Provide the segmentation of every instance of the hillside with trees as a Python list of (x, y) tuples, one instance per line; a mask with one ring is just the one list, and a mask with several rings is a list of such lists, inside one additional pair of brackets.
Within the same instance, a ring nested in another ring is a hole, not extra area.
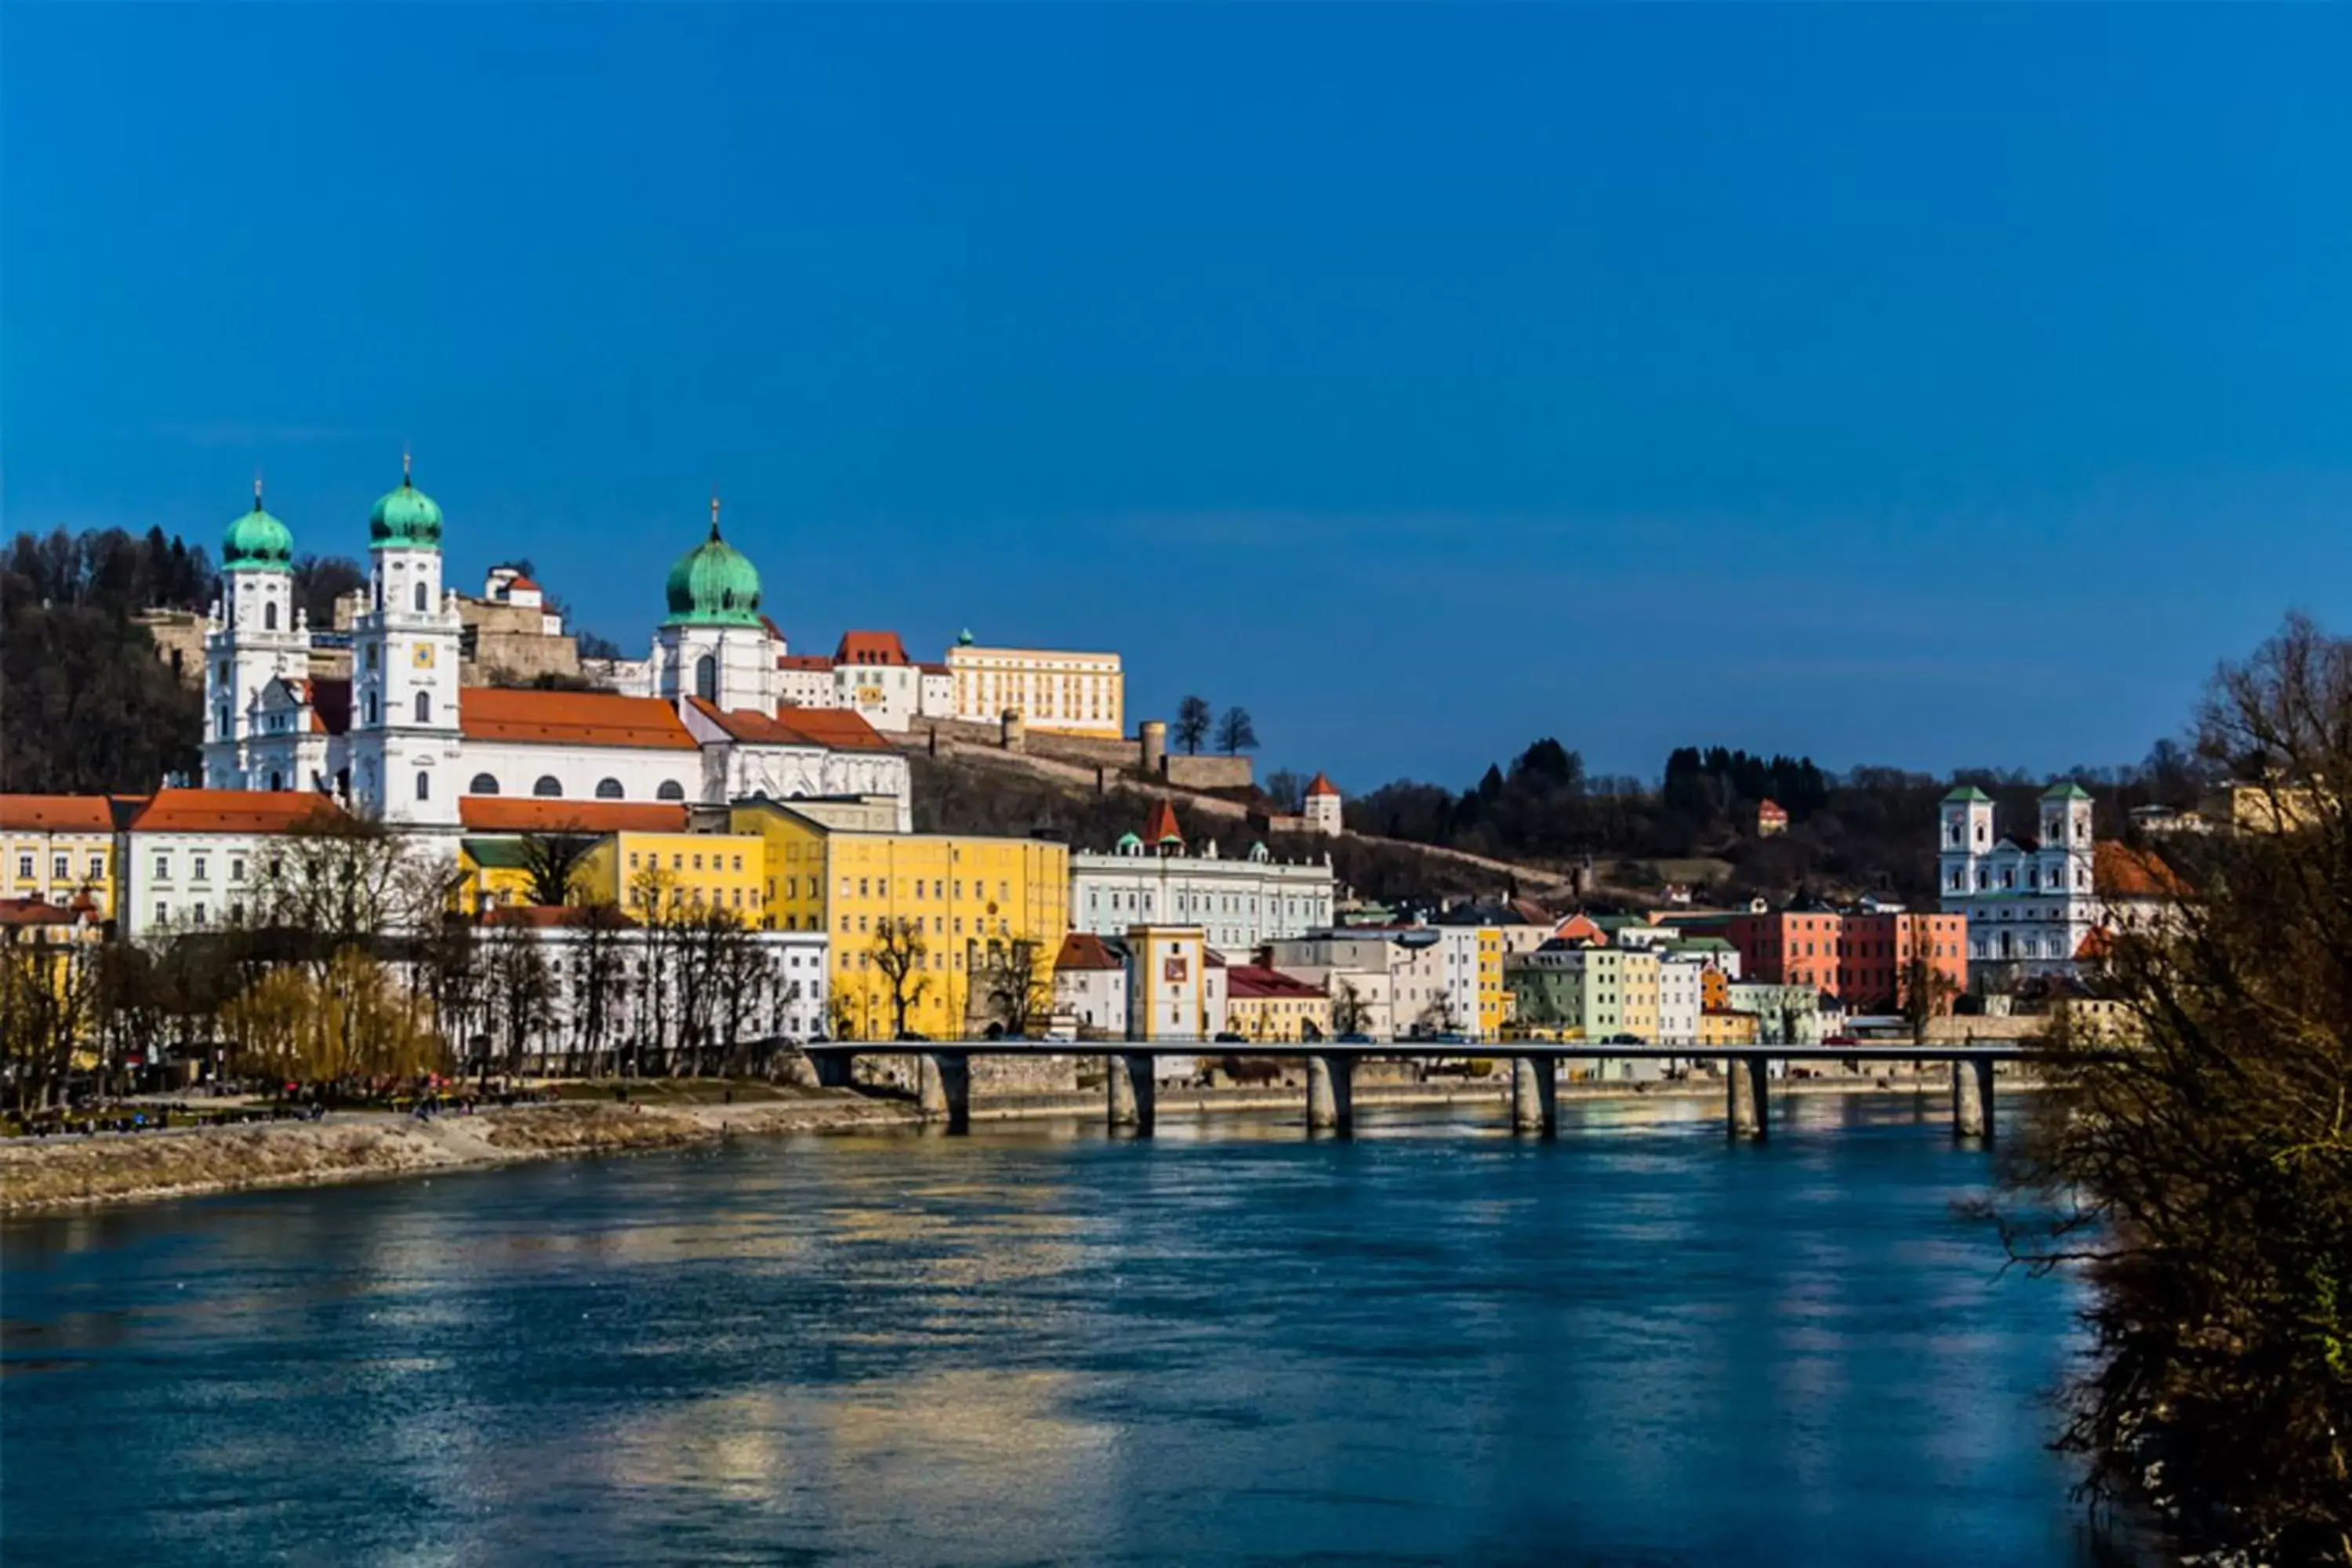
[(204, 550), (155, 529), (140, 538), (118, 530), (16, 536), (0, 570), (0, 790), (16, 793), (91, 793), (152, 790), (164, 773), (196, 769), (202, 721), (202, 699), (158, 658), (152, 637), (131, 617), (144, 609), (204, 610), (218, 594), (219, 579)]

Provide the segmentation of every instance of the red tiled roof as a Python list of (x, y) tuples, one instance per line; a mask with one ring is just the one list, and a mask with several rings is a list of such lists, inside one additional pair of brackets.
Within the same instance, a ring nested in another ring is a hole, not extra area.
[(352, 703), (352, 681), (347, 678), (320, 678), (289, 680), (286, 683), (295, 699), (311, 709), (310, 729), (314, 733), (341, 734), (349, 731)]
[(1229, 999), (1266, 999), (1300, 1000), (1319, 999), (1325, 994), (1319, 988), (1273, 968), (1255, 965), (1234, 965), (1227, 971), (1227, 992)]
[(781, 721), (804, 738), (804, 743), (814, 743), (842, 751), (892, 751), (892, 745), (862, 715), (846, 710), (793, 707), (780, 710)]
[(799, 669), (830, 673), (834, 667), (834, 661), (825, 656), (814, 654), (784, 654), (778, 657), (775, 667), (781, 669)]
[(1759, 816), (1785, 818), (1787, 814), (1785, 809), (1768, 797), (1759, 803), (1757, 809)]
[(541, 591), (541, 585), (528, 576), (520, 574), (509, 580), (506, 585), (508, 590)]
[(684, 803), (585, 801), (505, 796), (467, 795), (459, 800), (461, 826), (471, 831), (522, 833), (582, 832), (602, 835), (623, 831), (684, 832), (688, 825), (688, 808)]
[(0, 828), (26, 831), (110, 832), (114, 825), (108, 797), (101, 795), (0, 795)]
[(2137, 849), (2112, 841), (2101, 841), (2095, 845), (2093, 879), (2095, 891), (2102, 896), (2135, 899), (2179, 898), (2187, 889), (2169, 867), (2149, 850)]
[(1156, 844), (1171, 840), (1181, 842), (1181, 828), (1171, 805), (1162, 797), (1154, 803), (1142, 837), (1149, 844)]
[(77, 910), (50, 903), (37, 898), (0, 899), (0, 926), (23, 927), (70, 926), (81, 917)]
[(1066, 937), (1054, 965), (1056, 971), (1115, 971), (1124, 969), (1124, 962), (1108, 948), (1099, 937), (1090, 933), (1072, 932)]
[(130, 826), (132, 832), (280, 833), (303, 826), (345, 824), (352, 820), (331, 798), (314, 793), (196, 789), (165, 789), (159, 792), (133, 816)]
[(938, 675), (951, 675), (951, 667), (942, 662), (918, 662), (917, 668), (924, 674)]
[(772, 639), (781, 642), (787, 640), (781, 629), (772, 618), (763, 613), (759, 618), (761, 626)]
[(836, 665), (881, 665), (902, 666), (910, 663), (897, 633), (883, 631), (853, 631), (845, 632), (837, 647), (835, 658)]
[(468, 687), (459, 692), (460, 725), (466, 740), (605, 748), (693, 750), (698, 746), (669, 700), (604, 693)]
[(1318, 770), (1306, 787), (1305, 794), (1307, 797), (1328, 795), (1338, 795), (1341, 793), (1328, 779), (1326, 773)]
[(1608, 945), (1608, 934), (1586, 915), (1579, 913), (1563, 918), (1554, 929), (1553, 940), (1589, 943), (1594, 945)]
[(2114, 935), (2106, 927), (2094, 927), (2084, 934), (2073, 956), (2076, 961), (2086, 962), (2103, 961), (2112, 956), (2115, 946)]

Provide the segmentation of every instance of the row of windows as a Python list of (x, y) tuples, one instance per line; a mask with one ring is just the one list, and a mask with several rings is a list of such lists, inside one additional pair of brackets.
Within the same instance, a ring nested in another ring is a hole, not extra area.
[[(688, 858), (684, 852), (672, 852), (670, 870), (686, 870)], [(659, 869), (660, 857), (657, 851), (643, 854), (644, 869)], [(691, 855), (691, 868), (697, 872), (704, 869), (704, 856), (698, 852)], [(738, 873), (743, 871), (743, 858), (740, 853), (731, 856), (731, 870)], [(629, 869), (640, 869), (640, 853), (633, 850), (628, 857)], [(712, 871), (722, 869), (721, 861), (730, 858), (715, 854), (709, 857)], [(773, 884), (772, 879), (770, 885), (772, 896)]]
[[(156, 851), (152, 859), (154, 879), (167, 882), (173, 879), (173, 858), (169, 851)], [(196, 882), (209, 881), (209, 856), (200, 852), (190, 856), (190, 880)], [(229, 856), (227, 879), (232, 883), (244, 881), (247, 872), (247, 858), (241, 854)], [(282, 860), (273, 859), (268, 868), (274, 877), (282, 870)]]
[[(870, 934), (884, 928), (873, 922), (873, 917), (859, 915), (855, 918), (855, 931), (859, 934)], [(973, 935), (991, 935), (989, 921), (974, 917), (971, 922)], [(838, 916), (838, 931), (845, 935), (851, 934), (853, 928), (853, 918), (845, 913)], [(999, 917), (993, 923), (995, 935), (1007, 937), (1011, 935), (1009, 921)], [(952, 919), (952, 934), (960, 937), (965, 935), (965, 921), (962, 916)], [(948, 934), (941, 931), (942, 917), (933, 916), (929, 930), (932, 935)], [(922, 935), (921, 917), (908, 917), (914, 934)], [(819, 929), (813, 918), (810, 930)]]
[[(502, 786), (496, 776), (488, 773), (475, 774), (466, 793), (475, 795), (497, 796), (502, 794)], [(565, 795), (562, 782), (553, 775), (541, 775), (532, 784), (531, 795), (539, 798), (562, 798)], [(594, 798), (607, 800), (625, 799), (625, 788), (618, 779), (607, 777), (599, 781), (593, 790)], [(675, 780), (665, 780), (656, 787), (655, 799), (667, 802), (683, 801), (686, 797), (684, 786)], [(421, 789), (419, 798), (425, 798)]]
[[(35, 880), (37, 858), (34, 853), (19, 853), (16, 864), (16, 877), (21, 883)], [(57, 882), (69, 881), (71, 877), (69, 857), (64, 853), (52, 856), (51, 866), (51, 880)], [(88, 859), (87, 879), (93, 881), (103, 879), (106, 873), (106, 856), (93, 853)]]

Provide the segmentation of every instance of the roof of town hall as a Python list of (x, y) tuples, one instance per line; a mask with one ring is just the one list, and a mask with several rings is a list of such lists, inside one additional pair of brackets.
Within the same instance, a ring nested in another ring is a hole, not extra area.
[(835, 655), (835, 665), (905, 666), (910, 663), (898, 633), (891, 631), (849, 630), (843, 634)]
[(0, 794), (0, 829), (25, 831), (110, 833), (114, 824), (110, 798), (100, 795), (60, 795)]
[(688, 699), (695, 709), (737, 741), (756, 744), (814, 746), (846, 751), (889, 751), (890, 743), (860, 714), (848, 710), (782, 705), (773, 716), (748, 710), (723, 710), (706, 699)]
[(139, 833), (283, 833), (299, 827), (342, 825), (353, 820), (331, 798), (312, 792), (166, 788), (160, 791), (133, 815), (129, 830)]

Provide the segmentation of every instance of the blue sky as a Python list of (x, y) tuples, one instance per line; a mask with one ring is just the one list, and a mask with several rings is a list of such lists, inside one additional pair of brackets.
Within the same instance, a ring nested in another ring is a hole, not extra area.
[(588, 625), (636, 648), (657, 619), (667, 563), (699, 536), (713, 486), (795, 645), (826, 648), (845, 626), (897, 627), (924, 658), (953, 636), (1121, 650), (1139, 714), (1192, 690), (1255, 710), (1269, 765), (1324, 766), (1353, 788), (1403, 773), (1456, 782), (1549, 732), (1605, 770), (1654, 774), (1674, 744), (1716, 742), (1928, 768), (2128, 761), (2179, 725), (2213, 661), (2249, 649), (2292, 605), (2352, 625), (2352, 218), (2349, 14), (2315, 7), (524, 6), (10, 6), (0, 19), (0, 489), (9, 528), (157, 523), (215, 542), (259, 467), (300, 548), (355, 553), (405, 442), (447, 514), (455, 574), (525, 554)]

